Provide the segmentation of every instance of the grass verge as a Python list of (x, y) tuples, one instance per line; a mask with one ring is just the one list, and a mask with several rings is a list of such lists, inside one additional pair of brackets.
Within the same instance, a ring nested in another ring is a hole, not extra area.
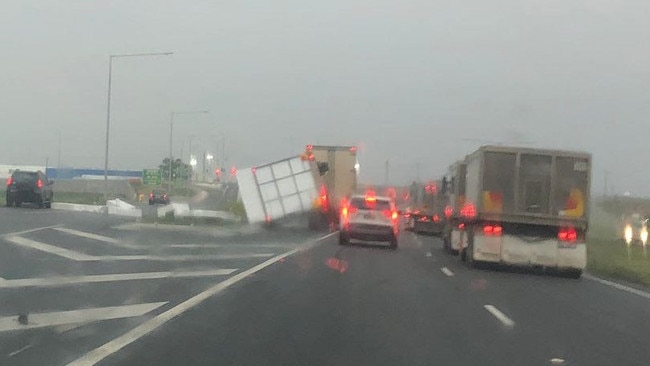
[(105, 201), (102, 194), (98, 193), (84, 193), (62, 192), (54, 192), (54, 202), (69, 203), (77, 204), (100, 205), (104, 205)]
[[(588, 271), (594, 275), (650, 286), (650, 259), (646, 258), (641, 246), (635, 245), (628, 248), (617, 232), (621, 214), (631, 206), (627, 201), (625, 205), (619, 204), (622, 200), (614, 204), (610, 201), (602, 201), (595, 204), (592, 211), (587, 249), (588, 253)], [(632, 205), (638, 207), (640, 202), (633, 202)]]

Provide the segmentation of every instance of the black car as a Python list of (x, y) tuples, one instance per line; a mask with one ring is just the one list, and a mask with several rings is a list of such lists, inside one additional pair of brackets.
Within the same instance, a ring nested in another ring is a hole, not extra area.
[(149, 197), (149, 205), (153, 205), (157, 203), (164, 204), (169, 204), (169, 197), (165, 190), (154, 189), (150, 194)]
[(53, 182), (48, 179), (45, 174), (40, 171), (35, 172), (15, 170), (6, 183), (7, 187), (6, 194), (6, 205), (10, 207), (14, 206), (19, 207), (24, 203), (32, 203), (38, 205), (39, 208), (51, 208), (51, 204), (53, 200), (53, 192), (52, 188)]

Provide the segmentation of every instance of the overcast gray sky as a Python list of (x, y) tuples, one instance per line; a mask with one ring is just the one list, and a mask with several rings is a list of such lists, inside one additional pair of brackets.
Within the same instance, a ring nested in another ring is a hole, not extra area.
[(299, 152), (307, 144), (359, 144), (362, 180), (383, 182), (385, 160), (391, 159), (391, 181), (403, 183), (416, 177), (418, 163), (420, 177), (438, 177), (450, 163), (487, 141), (532, 142), (533, 146), (585, 150), (594, 153), (594, 192), (602, 192), (604, 170), (610, 171), (610, 183), (618, 190), (650, 194), (649, 168), (650, 56), (650, 2), (642, 0), (504, 0), (421, 1), (351, 0), (167, 1), (1, 0), (0, 23), (0, 112), (3, 138), (0, 144), (0, 163), (43, 164), (47, 156), (56, 165), (59, 133), (62, 137), (62, 165), (103, 168), (108, 55), (118, 53), (174, 51), (173, 57), (115, 59), (113, 70), (113, 98), (110, 167), (136, 169), (154, 166), (168, 153), (169, 112), (208, 108), (208, 116), (178, 116), (174, 143), (176, 156), (192, 134), (201, 149), (215, 150), (217, 136), (223, 133), (228, 138), (227, 151), (231, 163), (243, 168)]

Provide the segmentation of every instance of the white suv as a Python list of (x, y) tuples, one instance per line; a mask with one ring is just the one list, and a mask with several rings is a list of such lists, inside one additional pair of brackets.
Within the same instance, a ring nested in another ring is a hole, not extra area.
[(396, 208), (394, 201), (388, 197), (375, 196), (373, 192), (370, 192), (365, 195), (354, 195), (342, 205), (340, 219), (340, 224), (339, 245), (348, 245), (351, 239), (370, 241), (383, 241), (390, 242), (390, 249), (396, 249), (398, 245), (399, 225), (399, 214)]

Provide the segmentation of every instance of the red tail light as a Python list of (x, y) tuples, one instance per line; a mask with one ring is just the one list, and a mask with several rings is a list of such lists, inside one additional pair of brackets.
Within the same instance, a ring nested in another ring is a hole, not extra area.
[(9, 177), (6, 182), (6, 186), (8, 186), (12, 185), (13, 181), (12, 177)]
[(558, 233), (558, 240), (565, 242), (575, 242), (577, 239), (577, 232), (575, 228), (569, 227), (565, 227), (560, 229)]
[(469, 202), (463, 206), (463, 207), (460, 212), (462, 216), (468, 218), (472, 218), (476, 217), (476, 208), (473, 203)]
[(483, 227), (483, 231), (486, 236), (501, 236), (502, 234), (502, 227), (498, 225), (492, 225), (488, 224)]
[(445, 209), (444, 213), (447, 218), (451, 217), (453, 214), (453, 210), (451, 206), (446, 206)]
[(398, 212), (397, 211), (387, 210), (383, 210), (382, 212), (384, 215), (386, 217), (393, 220), (397, 220), (399, 216)]
[(432, 217), (433, 221), (437, 223), (438, 221), (439, 223), (440, 219), (438, 215), (437, 214)]
[(421, 222), (428, 222), (428, 218), (427, 216), (423, 216), (418, 220)]
[(460, 230), (464, 230), (465, 229), (465, 225), (464, 223), (460, 223), (458, 226), (459, 231)]
[(37, 179), (37, 188), (43, 188), (43, 182), (40, 178), (38, 181)]

